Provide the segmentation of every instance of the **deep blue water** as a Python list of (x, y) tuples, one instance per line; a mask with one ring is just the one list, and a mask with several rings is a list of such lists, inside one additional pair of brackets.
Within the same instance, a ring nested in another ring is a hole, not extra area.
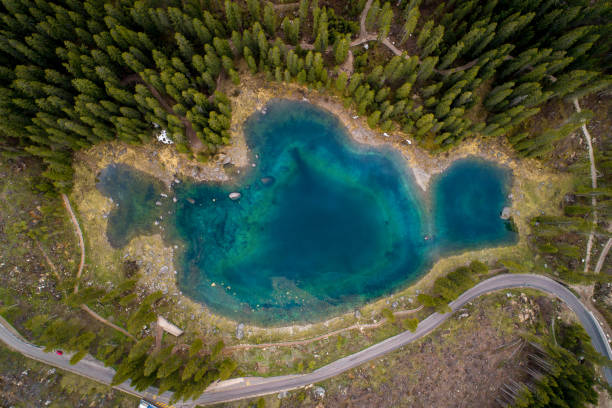
[[(351, 141), (345, 129), (333, 115), (308, 103), (276, 99), (268, 105), (266, 114), (256, 113), (244, 124), (253, 167), (248, 167), (230, 184), (180, 182), (172, 186), (176, 204), (169, 198), (160, 198), (159, 182), (124, 165), (109, 166), (100, 174), (98, 188), (120, 205), (111, 212), (107, 236), (114, 246), (123, 246), (135, 235), (163, 229), (166, 239), (180, 242), (183, 249), (178, 262), (178, 285), (185, 294), (208, 305), (213, 311), (239, 320), (269, 325), (317, 320), (362, 304), (418, 278), (436, 258), (452, 252), (512, 242), (516, 237), (499, 217), (508, 193), (511, 175), (508, 170), (476, 158), (456, 161), (445, 173), (434, 180), (429, 200), (422, 197), (401, 157), (394, 150), (359, 145)], [(242, 197), (234, 202), (227, 196), (232, 192), (240, 192)], [(162, 223), (151, 227), (155, 219)]]

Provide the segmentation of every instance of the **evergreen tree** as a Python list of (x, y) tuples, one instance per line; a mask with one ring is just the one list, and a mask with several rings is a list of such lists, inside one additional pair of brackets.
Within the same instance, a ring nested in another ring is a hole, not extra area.
[(318, 24), (316, 26), (316, 35), (314, 45), (315, 49), (320, 52), (325, 52), (327, 48), (329, 35), (328, 30), (328, 15), (324, 7), (320, 12), (318, 20)]
[(263, 19), (263, 25), (270, 36), (274, 36), (278, 27), (277, 18), (276, 13), (272, 4), (268, 1), (264, 6)]
[(442, 59), (439, 66), (439, 69), (445, 69), (452, 64), (464, 48), (464, 42), (458, 42), (449, 49), (449, 50)]
[(420, 15), (420, 10), (416, 7), (411, 9), (406, 16), (405, 22), (403, 26), (402, 33), (402, 37), (400, 41), (400, 45), (405, 43), (409, 37), (411, 37), (417, 25)]
[(242, 19), (240, 6), (231, 0), (225, 0), (225, 13), (228, 25), (231, 30), (240, 31), (242, 28)]
[(348, 55), (350, 43), (350, 37), (351, 36), (348, 35), (339, 37), (334, 45), (334, 52), (335, 60), (337, 64), (342, 64), (346, 59)]
[(417, 46), (422, 49), (429, 38), (431, 34), (431, 31), (434, 25), (434, 24), (433, 20), (428, 20), (421, 29), (417, 38)]
[(253, 21), (261, 21), (260, 1), (258, 0), (247, 0), (247, 7)]
[(427, 80), (433, 73), (436, 65), (438, 61), (438, 57), (427, 57), (421, 62), (420, 67), (417, 74), (417, 81), (421, 83)]
[(380, 1), (378, 0), (374, 0), (366, 16), (366, 26), (367, 30), (372, 31), (375, 27), (377, 21), (381, 12)]
[(393, 11), (389, 2), (385, 2), (385, 3), (379, 15), (378, 20), (378, 28), (379, 26), (378, 35), (379, 41), (387, 37), (389, 33), (392, 21), (394, 16)]
[(435, 50), (436, 50), (438, 46), (441, 42), (444, 35), (444, 27), (438, 24), (433, 30), (428, 38), (425, 42), (421, 51), (420, 56), (424, 58), (431, 54)]
[(286, 16), (281, 23), (281, 28), (283, 29), (285, 36), (287, 40), (290, 44), (297, 45), (299, 41), (300, 19), (291, 20)]
[(299, 5), (298, 13), (299, 19), (300, 21), (305, 22), (307, 21), (309, 14), (309, 5), (310, 1), (308, 0), (300, 0)]

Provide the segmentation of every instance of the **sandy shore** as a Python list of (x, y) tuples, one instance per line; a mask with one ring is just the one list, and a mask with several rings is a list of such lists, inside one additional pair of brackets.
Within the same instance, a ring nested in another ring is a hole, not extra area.
[[(233, 171), (250, 165), (248, 148), (245, 141), (243, 124), (250, 115), (263, 108), (273, 98), (306, 100), (335, 114), (357, 142), (372, 145), (390, 144), (401, 153), (417, 184), (425, 192), (428, 188), (432, 177), (442, 172), (455, 160), (469, 156), (476, 156), (505, 165), (513, 170), (512, 201), (512, 215), (519, 231), (519, 242), (515, 245), (467, 252), (440, 260), (414, 284), (397, 290), (393, 295), (371, 302), (361, 308), (362, 321), (376, 319), (381, 309), (388, 306), (389, 302), (401, 302), (402, 306), (411, 307), (409, 301), (420, 290), (426, 290), (435, 278), (455, 267), (475, 259), (487, 262), (494, 262), (501, 258), (515, 257), (526, 251), (527, 220), (543, 210), (554, 211), (559, 198), (569, 187), (569, 180), (548, 171), (537, 161), (516, 159), (506, 141), (473, 139), (437, 156), (433, 156), (413, 143), (408, 145), (411, 136), (400, 132), (390, 132), (388, 136), (370, 129), (364, 118), (344, 107), (339, 99), (293, 84), (270, 83), (256, 78), (245, 78), (239, 88), (227, 83), (224, 91), (231, 99), (233, 112), (231, 125), (232, 143), (207, 163), (200, 163), (183, 154), (177, 153), (174, 147), (156, 143), (143, 146), (133, 146), (115, 142), (102, 144), (80, 153), (75, 161), (75, 186), (72, 196), (83, 222), (88, 246), (96, 249), (89, 266), (90, 278), (106, 280), (113, 286), (113, 273), (122, 259), (136, 259), (140, 261), (143, 274), (140, 284), (144, 291), (161, 290), (174, 300), (175, 305), (169, 318), (184, 328), (204, 334), (221, 332), (226, 344), (236, 343), (233, 335), (238, 322), (212, 313), (207, 307), (182, 295), (176, 284), (175, 251), (180, 249), (163, 242), (161, 235), (135, 237), (124, 249), (113, 249), (106, 239), (106, 218), (111, 208), (110, 200), (100, 194), (95, 187), (95, 178), (101, 169), (111, 163), (125, 163), (164, 181), (168, 187), (175, 178), (189, 178), (199, 181), (227, 181), (232, 176), (224, 170), (223, 163), (233, 163)], [(244, 331), (246, 336), (289, 339), (332, 330), (357, 321), (352, 312), (317, 323), (270, 328), (246, 325)]]

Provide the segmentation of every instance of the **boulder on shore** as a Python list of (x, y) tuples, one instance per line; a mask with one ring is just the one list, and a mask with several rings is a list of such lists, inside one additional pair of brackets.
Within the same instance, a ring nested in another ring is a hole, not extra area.
[(510, 218), (511, 214), (511, 208), (509, 207), (504, 207), (501, 213), (500, 218), (504, 220), (508, 220)]

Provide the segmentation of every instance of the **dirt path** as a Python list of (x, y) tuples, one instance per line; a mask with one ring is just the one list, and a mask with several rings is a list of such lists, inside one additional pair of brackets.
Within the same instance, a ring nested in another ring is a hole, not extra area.
[(360, 17), (360, 32), (359, 39), (363, 38), (367, 36), (366, 21), (367, 15), (371, 6), (373, 2), (373, 0), (368, 0), (365, 5)]
[(291, 10), (299, 7), (300, 2), (292, 2), (294, 3), (274, 4), (273, 3), (273, 8), (279, 12)]
[[(592, 228), (588, 239), (585, 258), (584, 273), (588, 272), (590, 263), (591, 254), (594, 238), (595, 229), (598, 223), (598, 216), (596, 208), (597, 204), (596, 196), (592, 196), (591, 201), (593, 209), (593, 217)], [(586, 140), (589, 154), (591, 178), (591, 184), (593, 189), (597, 189), (597, 174), (591, 136), (584, 122), (582, 125), (582, 131)], [(577, 112), (581, 112), (581, 110), (578, 101), (575, 97), (572, 101)]]
[(447, 76), (457, 72), (463, 71), (472, 68), (478, 62), (478, 58), (473, 60), (461, 66), (456, 67), (444, 70), (440, 70), (434, 69), (434, 71), (442, 75)]
[(134, 340), (136, 340), (136, 338), (131, 334), (124, 329), (116, 325), (99, 315), (88, 307), (87, 305), (83, 304), (81, 304), (80, 308), (89, 314), (90, 316), (104, 324), (122, 333), (130, 338)]
[[(62, 193), (62, 197), (64, 205), (69, 214), (79, 240), (79, 245), (81, 252), (81, 258), (78, 271), (76, 277), (76, 281), (74, 289), (74, 293), (78, 292), (79, 281), (84, 267), (85, 257), (85, 248), (83, 234), (75, 214), (68, 199), (67, 195)], [(86, 312), (95, 319), (112, 328), (119, 331), (134, 340), (136, 338), (124, 329), (116, 325), (99, 315), (84, 304), (81, 304), (80, 308)], [(49, 263), (51, 261), (47, 259)]]
[(348, 50), (348, 55), (346, 60), (343, 64), (339, 66), (339, 70), (347, 73), (349, 76), (353, 74), (354, 68), (354, 57), (352, 51)]
[[(231, 352), (238, 350), (241, 350), (257, 348), (278, 347), (287, 347), (303, 345), (322, 340), (338, 335), (346, 331), (354, 330), (358, 329), (360, 331), (377, 328), (387, 322), (388, 318), (384, 318), (377, 322), (370, 324), (356, 324), (340, 329), (315, 337), (307, 339), (293, 341), (272, 343), (250, 344), (241, 344), (227, 347), (223, 350), (225, 354)], [(422, 305), (414, 309), (399, 311), (394, 313), (394, 316), (401, 317), (415, 313), (421, 310), (423, 307)]]
[(402, 53), (402, 51), (396, 47), (390, 42), (388, 38), (386, 38), (382, 40), (382, 43), (388, 48), (396, 55), (401, 55)]
[(56, 277), (58, 281), (62, 281), (58, 271), (56, 267), (47, 254), (38, 240), (36, 240), (37, 245), (47, 263)]
[(62, 197), (64, 206), (69, 214), (79, 240), (79, 245), (81, 252), (80, 264), (79, 265), (76, 277), (76, 281), (74, 291), (76, 294), (78, 291), (78, 287), (80, 278), (84, 267), (85, 259), (85, 248), (83, 235), (80, 226), (66, 194), (62, 193)]
[(597, 262), (596, 266), (594, 270), (595, 273), (600, 273), (602, 267), (609, 251), (612, 246), (612, 238), (609, 238), (604, 247)]
[[(371, 41), (377, 40), (377, 33), (367, 33), (365, 25), (365, 21), (369, 10), (374, 0), (368, 0), (364, 7), (360, 17), (360, 32), (358, 37), (350, 43), (350, 47), (352, 47)], [(314, 44), (307, 43), (305, 40), (300, 42), (300, 47), (305, 50), (314, 50)], [(328, 46), (325, 52), (330, 52), (333, 48), (332, 46)], [(288, 49), (294, 49), (294, 46), (289, 46)], [(352, 71), (352, 60), (351, 61), (351, 73)], [(349, 56), (352, 58), (352, 54)]]

